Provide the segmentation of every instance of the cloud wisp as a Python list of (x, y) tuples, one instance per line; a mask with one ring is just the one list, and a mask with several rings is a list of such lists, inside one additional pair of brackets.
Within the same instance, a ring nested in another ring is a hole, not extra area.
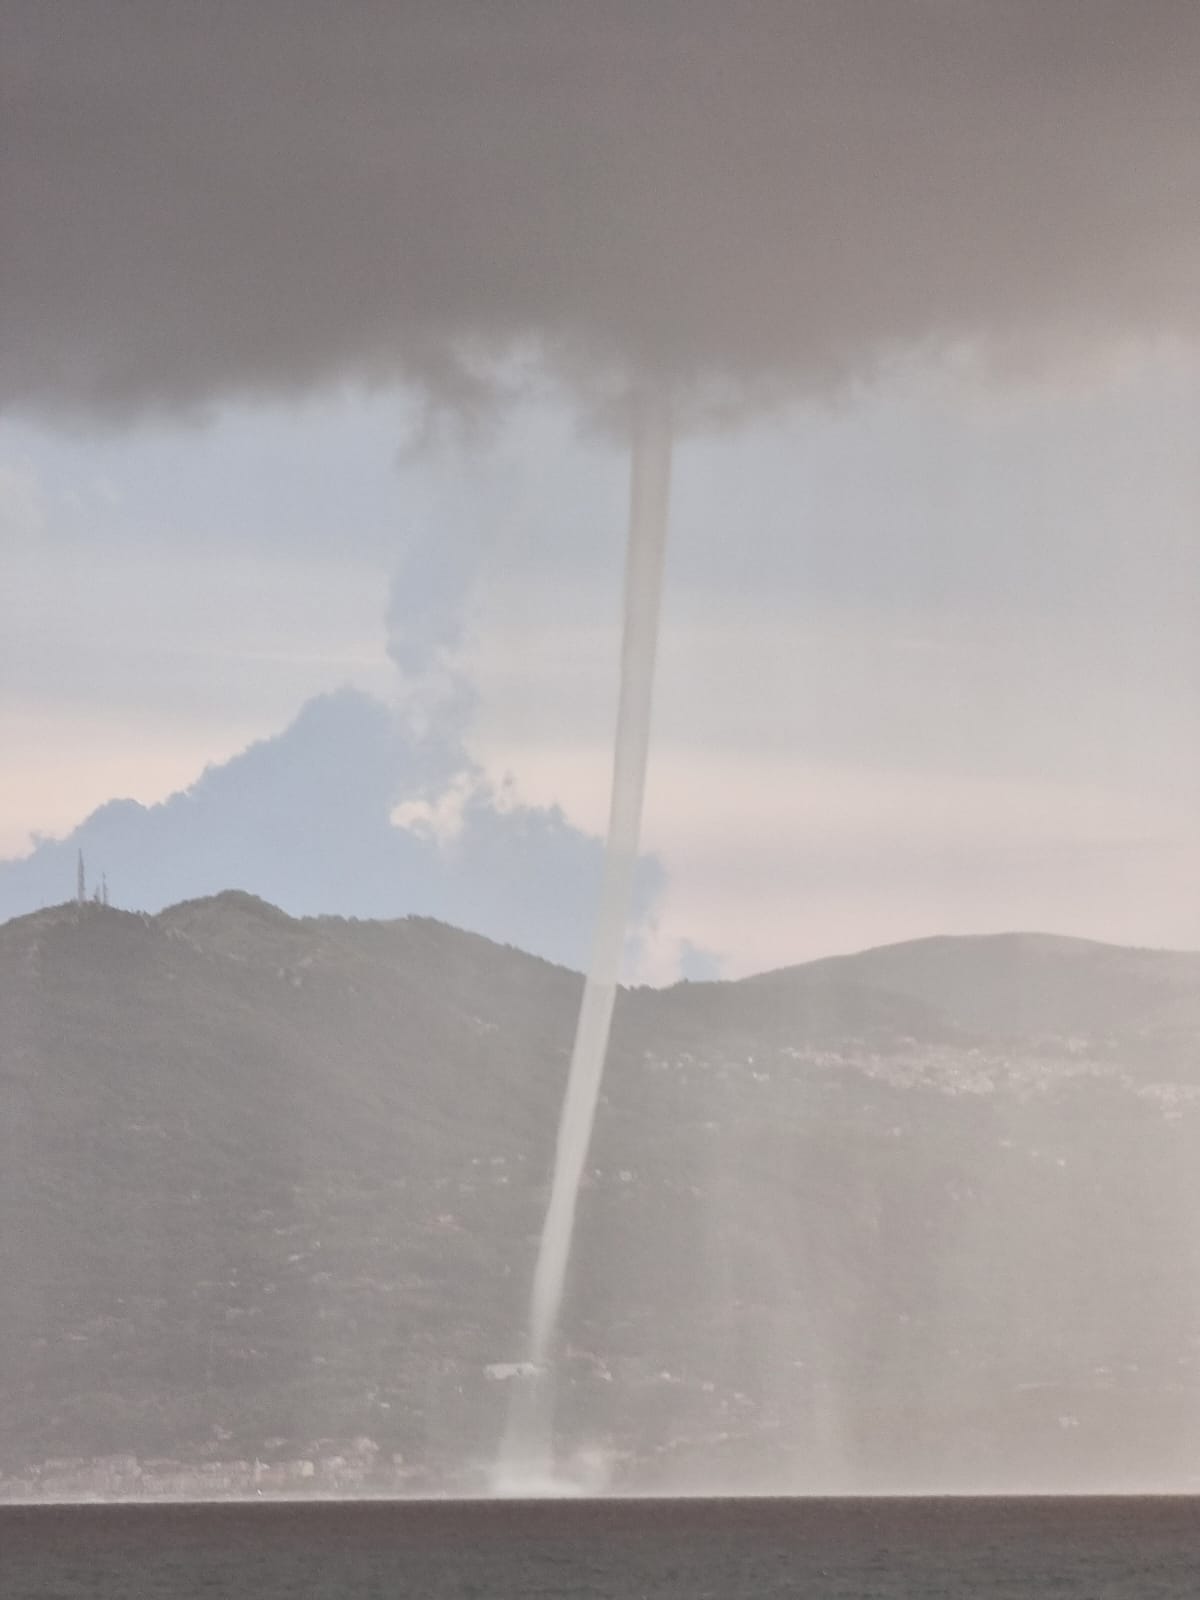
[[(63, 839), (41, 839), (29, 856), (0, 864), (0, 920), (65, 900), (73, 893), (76, 851), (82, 849), (94, 877), (105, 871), (115, 904), (154, 912), (171, 903), (236, 887), (255, 893), (295, 915), (331, 914), (383, 918), (414, 914), (429, 915), (574, 967), (583, 966), (603, 854), (602, 841), (573, 826), (557, 808), (526, 805), (487, 778), (462, 750), (455, 730), (415, 737), (393, 710), (359, 691), (345, 690), (310, 701), (289, 727), (203, 774), (194, 784), (154, 806), (119, 799), (102, 806)], [(664, 885), (663, 870), (654, 858), (642, 858), (637, 872), (631, 953), (634, 959)]]

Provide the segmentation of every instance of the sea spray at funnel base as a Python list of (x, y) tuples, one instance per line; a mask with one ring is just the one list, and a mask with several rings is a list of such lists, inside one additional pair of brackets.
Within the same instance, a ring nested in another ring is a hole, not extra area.
[(618, 982), (639, 843), (648, 750), (662, 578), (668, 521), (671, 439), (670, 405), (660, 391), (638, 397), (633, 422), (630, 518), (626, 562), (620, 691), (616, 729), (610, 814), (600, 906), (558, 1132), (552, 1188), (536, 1264), (530, 1311), (530, 1357), (536, 1375), (515, 1385), (502, 1456), (502, 1473), (542, 1478), (550, 1470), (553, 1385), (549, 1368), (566, 1279), (579, 1185), (593, 1127)]

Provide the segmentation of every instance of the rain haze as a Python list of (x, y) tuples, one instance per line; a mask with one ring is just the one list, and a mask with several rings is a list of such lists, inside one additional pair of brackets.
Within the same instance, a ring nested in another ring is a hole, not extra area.
[[(486, 1492), (534, 1371), (551, 1373), (533, 1479), (550, 1487), (745, 1491), (1194, 1487), (1200, 1424), (1200, 1077), (1200, 975), (1197, 513), (1200, 506), (1200, 10), (1189, 0), (548, 3), (166, 4), (0, 2), (0, 1035), (12, 1104), (7, 1210), (74, 1153), (71, 1201), (7, 1232), (7, 1279), (29, 1287), (4, 1343), (12, 1425), (0, 1476), (18, 1492)], [(558, 1287), (530, 1301), (573, 1039), (596, 1069), (575, 1141), (561, 1139)], [(66, 1229), (88, 1213), (129, 1218), (141, 1255)], [(668, 523), (661, 605), (630, 621)], [(619, 700), (632, 788), (609, 805)], [(573, 1036), (587, 967), (609, 998)], [(45, 1267), (65, 1250), (78, 1269), (68, 1291)], [(637, 755), (654, 695), (643, 808)]]

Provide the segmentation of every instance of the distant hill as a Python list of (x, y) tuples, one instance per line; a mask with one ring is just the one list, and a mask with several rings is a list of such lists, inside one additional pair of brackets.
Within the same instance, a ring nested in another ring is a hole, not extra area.
[[(1192, 1487), (1200, 1484), (1200, 957), (1018, 934), (922, 940), (746, 979), (621, 993), (569, 1287), (559, 1398), (561, 1450), (590, 1452), (620, 1486), (835, 1491)], [(247, 894), (225, 893), (146, 917), (92, 905), (57, 907), (0, 925), (0, 1471), (8, 1494), (301, 1488), (461, 1490), (485, 1485), (513, 1382), (581, 978), (576, 973), (430, 920), (294, 919)]]
[(958, 1026), (1016, 1038), (1036, 1034), (1095, 1034), (1109, 1028), (1126, 1032), (1165, 1023), (1171, 1015), (1200, 1024), (1200, 955), (1115, 947), (1081, 939), (1026, 933), (929, 938), (834, 958), (753, 980), (757, 988), (843, 975), (853, 981), (926, 1002)]

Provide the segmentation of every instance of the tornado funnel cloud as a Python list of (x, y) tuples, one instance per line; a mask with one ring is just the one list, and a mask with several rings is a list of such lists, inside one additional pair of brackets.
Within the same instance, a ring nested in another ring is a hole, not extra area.
[(672, 429), (666, 396), (657, 390), (637, 398), (633, 422), (630, 517), (626, 561), (619, 703), (615, 736), (611, 800), (601, 898), (559, 1126), (551, 1193), (540, 1241), (530, 1306), (530, 1358), (535, 1374), (515, 1386), (504, 1455), (515, 1468), (546, 1471), (551, 1450), (551, 1363), (566, 1281), (580, 1181), (592, 1133), (619, 978), (639, 844), (647, 763), (668, 514)]

